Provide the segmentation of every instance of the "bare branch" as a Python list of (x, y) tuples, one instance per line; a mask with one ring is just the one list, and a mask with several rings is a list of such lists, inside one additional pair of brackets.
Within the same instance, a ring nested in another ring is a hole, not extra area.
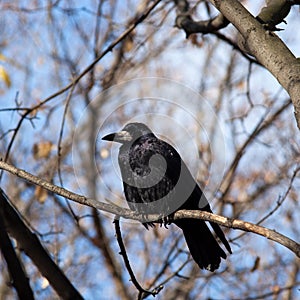
[[(124, 218), (145, 222), (144, 217), (136, 212), (118, 206), (97, 201), (94, 199), (88, 198), (52, 184), (25, 171), (15, 167), (0, 160), (0, 168), (9, 172), (31, 183), (41, 186), (49, 191), (74, 201), (78, 203), (111, 213)], [(300, 245), (294, 241), (279, 233), (273, 230), (247, 222), (240, 220), (227, 218), (202, 211), (182, 211), (175, 212), (174, 220), (185, 218), (195, 218), (213, 222), (226, 227), (235, 229), (239, 229), (261, 235), (286, 247), (300, 257)], [(160, 219), (161, 215), (152, 215), (146, 217), (151, 221), (155, 221)]]
[[(286, 199), (287, 199), (287, 197), (292, 188), (294, 180), (296, 179), (296, 177), (300, 170), (300, 167), (297, 167), (294, 171), (292, 177), (291, 177), (289, 185), (286, 191), (283, 196), (278, 199), (276, 203), (276, 206), (256, 223), (256, 225), (258, 225), (262, 223), (266, 220), (278, 210)], [(231, 240), (232, 241), (234, 241), (240, 238), (246, 234), (246, 232), (243, 232), (243, 233)]]
[(272, 33), (264, 28), (265, 27), (251, 15), (239, 1), (233, 0), (209, 0), (234, 26), (235, 26), (242, 36), (245, 42), (245, 46), (258, 61), (269, 70), (289, 94), (293, 103), (295, 111), (295, 117), (300, 130), (300, 60), (296, 58), (293, 54), (275, 33)]
[[(15, 288), (19, 298), (22, 299), (34, 299), (33, 293), (29, 284), (29, 280), (26, 275), (22, 267), (11, 242), (5, 228), (4, 221), (5, 216), (4, 213), (3, 204), (0, 207), (0, 241), (1, 239), (0, 248), (3, 256), (6, 262), (12, 282), (12, 284)], [(2, 193), (2, 190), (0, 190), (0, 201), (6, 201)]]
[(261, 133), (274, 123), (273, 122), (291, 105), (291, 102), (289, 98), (281, 107), (270, 116), (268, 118), (264, 119), (261, 120), (254, 129), (253, 131), (248, 138), (240, 148), (237, 152), (235, 157), (226, 173), (225, 173), (223, 181), (221, 185), (220, 190), (222, 193), (222, 197), (224, 197), (227, 193), (228, 192), (232, 182), (235, 175), (235, 172), (237, 168), (241, 158), (244, 154), (247, 148), (259, 135)]
[[(279, 296), (279, 294), (284, 293), (282, 292), (287, 291), (291, 292), (293, 288), (294, 288), (299, 285), (300, 285), (300, 282), (296, 282), (295, 284), (282, 287), (279, 287), (273, 291), (263, 294), (257, 295), (252, 297), (242, 298), (234, 298), (231, 300), (256, 300), (267, 299), (271, 297), (274, 298), (278, 298)], [(285, 299), (294, 299), (292, 298), (282, 298)]]
[(118, 243), (120, 248), (120, 255), (122, 255), (126, 268), (127, 269), (130, 276), (132, 282), (139, 292), (139, 294), (138, 299), (142, 299), (148, 296), (148, 295), (152, 295), (154, 296), (158, 294), (161, 290), (163, 287), (161, 286), (151, 291), (149, 290), (145, 290), (139, 283), (136, 278), (130, 265), (130, 264), (126, 251), (125, 246), (123, 242), (122, 237), (120, 226), (118, 218), (115, 218), (114, 222), (117, 240)]
[(116, 290), (117, 288), (118, 293), (122, 299), (126, 300), (130, 300), (131, 298), (130, 294), (129, 294), (127, 289), (122, 278), (122, 272), (121, 267), (116, 260), (115, 253), (112, 248), (110, 244), (109, 239), (106, 232), (103, 227), (105, 226), (101, 222), (101, 218), (97, 215), (99, 214), (97, 210), (93, 208), (93, 218), (97, 234), (97, 238), (96, 242), (99, 248), (102, 252), (104, 257), (107, 268), (110, 272), (115, 282)]
[[(14, 142), (24, 120), (26, 120), (29, 115), (34, 111), (36, 111), (49, 101), (53, 99), (67, 91), (71, 88), (75, 86), (86, 74), (90, 72), (101, 59), (114, 49), (116, 45), (117, 45), (127, 37), (138, 25), (144, 21), (154, 8), (158, 5), (161, 0), (155, 0), (149, 7), (149, 8), (138, 17), (134, 17), (129, 26), (123, 33), (107, 46), (107, 48), (90, 64), (77, 76), (67, 85), (58, 91), (49, 96), (42, 101), (37, 105), (29, 109), (23, 113), (15, 129), (12, 137), (7, 149), (5, 159), (3, 160), (7, 161)], [(0, 178), (1, 180), (1, 173)]]
[(54, 262), (40, 242), (36, 235), (27, 227), (13, 207), (11, 206), (7, 197), (4, 193), (2, 189), (0, 189), (0, 195), (1, 199), (0, 204), (4, 222), (6, 229), (17, 241), (20, 247), (33, 262), (43, 275), (50, 283), (59, 296), (63, 299), (83, 299), (79, 293), (57, 265)]
[(240, 229), (244, 231), (251, 232), (265, 237), (282, 245), (286, 247), (296, 254), (300, 258), (300, 244), (299, 244), (285, 236), (279, 233), (274, 230), (268, 229), (264, 227), (256, 225), (252, 223), (236, 219), (232, 219), (217, 215), (200, 211), (186, 211), (182, 210), (175, 213), (175, 219), (179, 219), (187, 217), (191, 218), (202, 219), (207, 221), (211, 221), (220, 225), (230, 228), (236, 229)]

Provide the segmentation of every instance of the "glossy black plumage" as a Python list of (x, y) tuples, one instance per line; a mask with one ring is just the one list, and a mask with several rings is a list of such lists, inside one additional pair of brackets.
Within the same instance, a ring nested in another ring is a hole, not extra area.
[[(157, 138), (147, 126), (141, 123), (129, 123), (119, 132), (105, 136), (103, 139), (121, 143), (118, 160), (122, 176), (125, 196), (130, 208), (137, 211), (146, 216), (148, 214), (159, 214), (167, 216), (180, 209), (202, 210), (211, 212), (210, 207), (200, 188), (193, 178), (177, 151), (169, 144), (162, 140)], [(182, 229), (188, 247), (193, 258), (200, 268), (204, 268), (211, 271), (216, 270), (219, 266), (222, 258), (226, 259), (226, 255), (212, 234), (204, 221), (195, 219), (181, 219), (173, 222)], [(228, 251), (231, 253), (231, 249), (220, 227), (214, 223), (210, 223), (213, 229)], [(145, 222), (144, 227), (153, 226), (152, 222)]]

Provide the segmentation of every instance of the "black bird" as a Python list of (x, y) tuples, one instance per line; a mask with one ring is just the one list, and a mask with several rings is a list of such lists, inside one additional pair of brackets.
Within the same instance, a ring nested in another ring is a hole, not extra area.
[[(151, 214), (159, 214), (164, 216), (164, 220), (170, 220), (168, 216), (180, 209), (199, 210), (212, 212), (208, 202), (177, 151), (168, 143), (156, 137), (150, 129), (145, 125), (141, 123), (129, 123), (119, 132), (106, 135), (101, 139), (121, 143), (118, 159), (122, 177), (125, 196), (130, 208), (144, 215)], [(187, 245), (193, 258), (200, 268), (204, 268), (210, 271), (218, 269), (222, 258), (226, 260), (226, 255), (216, 240), (204, 221), (197, 219), (182, 219), (172, 221), (181, 228), (185, 237)], [(229, 253), (232, 253), (230, 246), (222, 230), (216, 223), (209, 222), (217, 236), (225, 246)], [(155, 225), (149, 221), (143, 224), (147, 228)]]

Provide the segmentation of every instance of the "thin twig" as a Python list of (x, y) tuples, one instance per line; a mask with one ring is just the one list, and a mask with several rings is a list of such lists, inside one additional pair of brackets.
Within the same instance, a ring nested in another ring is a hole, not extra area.
[[(58, 143), (57, 148), (57, 165), (58, 175), (60, 186), (63, 186), (63, 182), (61, 172), (61, 162), (62, 154), (61, 152), (63, 135), (66, 117), (68, 110), (69, 105), (72, 97), (73, 92), (75, 88), (75, 85), (73, 85), (69, 92), (67, 96), (65, 107), (62, 120)], [(77, 222), (78, 222), (78, 218), (72, 208), (69, 202), (67, 200), (66, 203), (72, 215), (76, 221)]]
[(126, 268), (130, 276), (130, 278), (132, 282), (139, 292), (139, 294), (138, 299), (142, 299), (149, 295), (153, 295), (154, 296), (158, 294), (158, 292), (162, 289), (152, 291), (144, 289), (139, 283), (136, 278), (130, 264), (127, 254), (125, 246), (123, 242), (120, 226), (119, 219), (116, 217), (114, 220), (116, 235), (117, 241), (119, 245), (120, 249), (120, 254), (123, 258)]
[[(260, 225), (262, 223), (278, 210), (279, 208), (287, 198), (288, 195), (292, 187), (293, 183), (296, 178), (296, 176), (300, 170), (300, 167), (297, 167), (294, 171), (292, 177), (291, 177), (289, 185), (283, 197), (280, 197), (277, 202), (275, 207), (267, 214), (259, 220), (256, 224), (256, 225)], [(248, 232), (243, 232), (243, 233), (230, 240), (232, 242), (244, 236)]]
[[(177, 248), (179, 240), (180, 240), (181, 236), (178, 236), (175, 241), (174, 243), (168, 252), (166, 256), (165, 262), (161, 267), (160, 272), (159, 270), (157, 274), (155, 277), (151, 282), (149, 286), (151, 287), (152, 286), (158, 281), (160, 277), (164, 275), (166, 270), (176, 258), (178, 254), (178, 253), (171, 258), (170, 258), (174, 250)], [(159, 287), (161, 285), (160, 283)]]
[[(100, 60), (115, 48), (115, 46), (125, 39), (138, 25), (144, 21), (151, 12), (162, 0), (156, 0), (149, 6), (147, 10), (138, 17), (135, 16), (132, 20), (132, 22), (125, 31), (110, 44), (99, 56), (95, 59), (76, 77), (68, 84), (64, 87), (58, 91), (52, 94), (46, 98), (37, 105), (29, 109), (22, 114), (20, 119), (15, 129), (12, 137), (8, 146), (4, 160), (7, 161), (14, 142), (24, 120), (27, 119), (28, 115), (34, 111), (38, 111), (41, 107), (51, 100), (62, 94), (67, 91), (72, 87), (76, 85), (89, 71), (91, 71)], [(0, 180), (2, 176), (2, 172), (0, 178)]]
[(231, 164), (226, 172), (223, 177), (224, 178), (220, 188), (222, 194), (221, 198), (225, 198), (225, 197), (229, 191), (233, 179), (236, 174), (235, 172), (238, 166), (240, 161), (246, 150), (249, 147), (259, 134), (260, 134), (266, 129), (273, 124), (276, 119), (291, 105), (291, 100), (289, 99), (272, 115), (266, 119), (266, 114), (258, 123), (248, 138), (240, 148), (237, 152)]
[(277, 299), (279, 298), (279, 294), (285, 291), (287, 291), (291, 290), (297, 286), (300, 285), (300, 282), (296, 282), (295, 284), (279, 288), (274, 291), (268, 292), (264, 294), (260, 294), (255, 296), (243, 298), (232, 298), (232, 300), (250, 300), (273, 299)]

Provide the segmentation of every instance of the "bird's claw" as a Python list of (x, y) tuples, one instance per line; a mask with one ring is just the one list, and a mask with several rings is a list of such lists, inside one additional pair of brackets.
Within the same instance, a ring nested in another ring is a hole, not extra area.
[(174, 220), (174, 214), (173, 214), (166, 216), (162, 217), (159, 221), (160, 222), (160, 226), (161, 228), (163, 224), (165, 228), (168, 229), (168, 225), (170, 225)]

